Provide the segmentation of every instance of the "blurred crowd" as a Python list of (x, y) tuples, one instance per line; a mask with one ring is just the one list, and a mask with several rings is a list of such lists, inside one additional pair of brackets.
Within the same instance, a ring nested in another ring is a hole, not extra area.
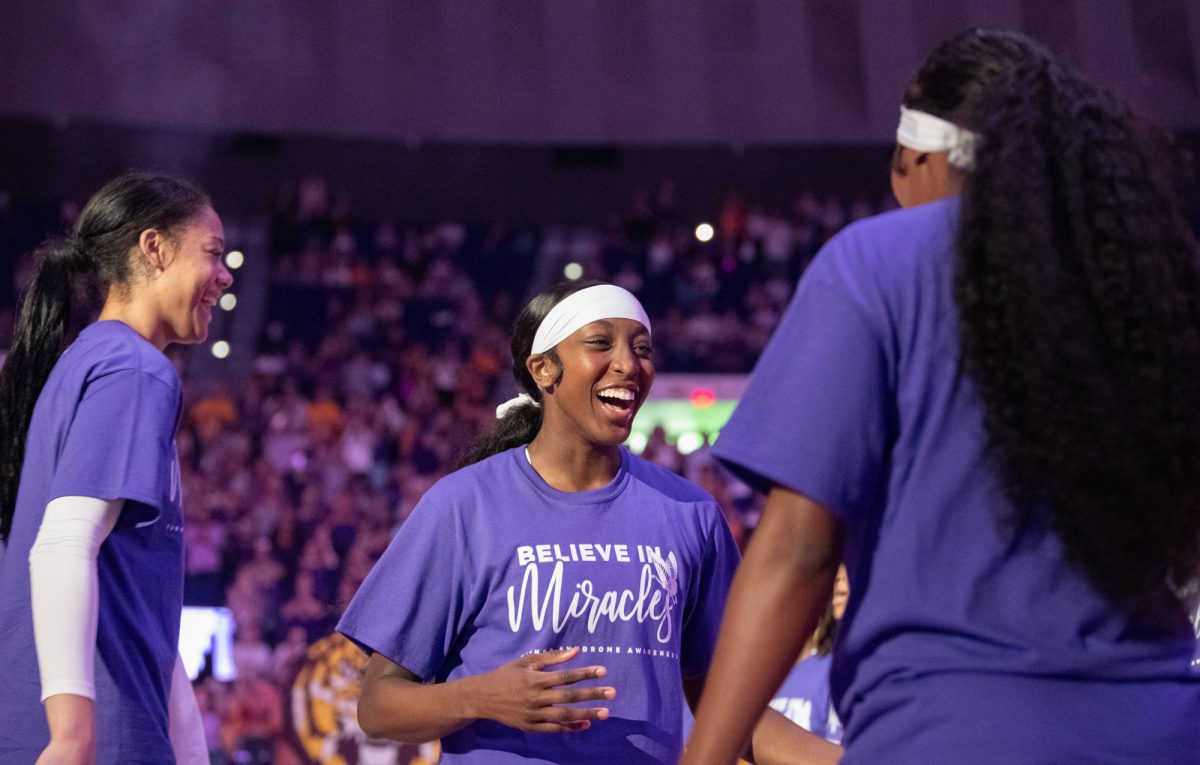
[[(849, 221), (880, 211), (881, 205), (801, 193), (788, 209), (769, 209), (731, 193), (710, 220), (711, 234), (680, 213), (671, 181), (635, 193), (627, 210), (590, 225), (483, 224), (363, 218), (316, 177), (281, 192), (271, 215), (269, 304), (250, 378), (205, 385), (187, 379), (186, 349), (173, 350), (185, 377), (185, 416), (177, 438), (185, 488), (186, 604), (229, 607), (237, 625), (233, 653), (239, 678), (227, 684), (204, 672), (196, 685), (215, 762), (298, 762), (287, 742), (289, 688), (310, 644), (330, 633), (342, 609), (426, 489), (453, 468), (460, 451), (493, 422), (495, 404), (512, 394), (508, 329), (525, 299), (568, 274), (617, 282), (640, 296), (654, 324), (657, 368), (669, 372), (748, 372), (775, 325), (804, 267), (827, 239)], [(28, 250), (44, 235), (71, 223), (77, 203), (28, 217), (0, 194), (0, 278), (16, 286), (0, 299), (0, 346), (10, 337), (14, 299), (28, 271)], [(705, 448), (684, 457), (659, 431), (650, 439), (643, 456), (688, 476), (718, 497), (739, 542), (745, 543), (757, 515), (758, 501), (708, 460)]]

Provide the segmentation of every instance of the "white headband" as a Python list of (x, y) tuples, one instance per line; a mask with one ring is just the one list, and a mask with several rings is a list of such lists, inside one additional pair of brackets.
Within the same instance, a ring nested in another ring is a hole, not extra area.
[(606, 284), (586, 288), (572, 294), (562, 300), (551, 309), (538, 327), (530, 353), (539, 354), (550, 350), (583, 326), (602, 319), (621, 318), (639, 321), (650, 333), (650, 322), (642, 306), (635, 296), (621, 287)]
[(948, 161), (954, 166), (966, 170), (973, 169), (975, 150), (979, 135), (934, 115), (900, 106), (901, 115), (896, 137), (898, 143), (920, 152), (949, 151)]

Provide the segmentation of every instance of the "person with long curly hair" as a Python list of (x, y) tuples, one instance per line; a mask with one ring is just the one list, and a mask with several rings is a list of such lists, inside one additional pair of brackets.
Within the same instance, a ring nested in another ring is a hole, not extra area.
[[(225, 231), (206, 194), (190, 183), (164, 175), (129, 173), (110, 181), (89, 200), (70, 235), (48, 240), (38, 251), (36, 269), (22, 302), (11, 347), (0, 373), (0, 670), (0, 761), (8, 765), (123, 765), (208, 762), (196, 699), (178, 654), (184, 571), (180, 473), (174, 437), (182, 407), (180, 376), (162, 350), (171, 343), (200, 343), (207, 335), (215, 303), (233, 281), (222, 260)], [(99, 296), (102, 302), (96, 321), (88, 298)]]
[(769, 494), (767, 508), (733, 585), (713, 668), (684, 763), (730, 763), (825, 606), (839, 561), (846, 560), (851, 598), (833, 650), (832, 693), (845, 729), (844, 763), (1195, 763), (1200, 756), (1200, 658), (1190, 614), (1200, 571), (1200, 258), (1165, 165), (1170, 141), (1026, 37), (1006, 31), (971, 30), (946, 42), (927, 59), (905, 90), (892, 171), (893, 190), (904, 209), (853, 224), (831, 241), (812, 263), (714, 451), (728, 466)]

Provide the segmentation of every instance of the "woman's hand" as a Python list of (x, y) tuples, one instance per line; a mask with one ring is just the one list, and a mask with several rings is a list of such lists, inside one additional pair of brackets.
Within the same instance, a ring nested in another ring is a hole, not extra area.
[(547, 672), (546, 667), (561, 664), (576, 657), (581, 649), (575, 648), (525, 656), (501, 666), (495, 670), (469, 679), (470, 714), (475, 717), (494, 720), (510, 727), (529, 732), (569, 732), (586, 730), (593, 720), (602, 720), (608, 718), (608, 707), (576, 707), (570, 705), (592, 701), (606, 701), (615, 698), (616, 690), (612, 687), (578, 687), (577, 683), (605, 677), (607, 668), (600, 666)]
[(586, 730), (593, 720), (605, 719), (610, 711), (605, 707), (574, 707), (570, 704), (613, 699), (617, 693), (613, 687), (579, 687), (578, 683), (606, 676), (606, 669), (601, 666), (591, 666), (578, 669), (547, 671), (546, 667), (561, 664), (580, 655), (577, 648), (529, 655), (510, 662), (490, 672), (441, 683), (424, 683), (417, 675), (375, 652), (367, 663), (358, 709), (359, 726), (371, 737), (389, 739), (416, 744), (444, 737), (480, 719), (488, 719), (522, 731), (560, 733)]

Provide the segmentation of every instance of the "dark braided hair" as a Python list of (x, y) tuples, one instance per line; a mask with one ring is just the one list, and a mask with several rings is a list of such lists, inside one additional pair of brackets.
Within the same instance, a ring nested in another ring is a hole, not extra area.
[(1178, 208), (1162, 157), (1170, 139), (1141, 122), (1109, 94), (1087, 82), (1028, 39), (1012, 32), (972, 30), (946, 42), (930, 56), (904, 93), (904, 105), (939, 116), (981, 134), (974, 168), (964, 183), (954, 287), (959, 314), (963, 369), (979, 389), (989, 447), (1020, 525), (1045, 511), (1067, 557), (1102, 593), (1144, 627), (1176, 627), (1184, 611), (1176, 593), (1200, 571), (1200, 260), (1195, 242)]
[(107, 183), (87, 202), (71, 235), (46, 241), (37, 251), (35, 272), (18, 314), (12, 343), (0, 373), (0, 540), (7, 539), (13, 520), (27, 434), (35, 403), (59, 356), (80, 326), (91, 319), (95, 300), (115, 290), (121, 295), (139, 274), (131, 253), (144, 230), (153, 228), (172, 236), (210, 205), (209, 198), (191, 183), (167, 176), (129, 172)]
[[(526, 366), (537, 330), (551, 309), (568, 296), (583, 289), (603, 284), (595, 280), (581, 280), (560, 283), (534, 297), (522, 310), (515, 321), (511, 341), (512, 372), (520, 389), (535, 400), (537, 406), (528, 403), (513, 407), (496, 424), (493, 429), (469, 445), (460, 458), (457, 467), (461, 468), (512, 448), (530, 443), (540, 429), (543, 415), (541, 390), (536, 384)], [(545, 354), (559, 369), (560, 380), (562, 365), (555, 348)]]

